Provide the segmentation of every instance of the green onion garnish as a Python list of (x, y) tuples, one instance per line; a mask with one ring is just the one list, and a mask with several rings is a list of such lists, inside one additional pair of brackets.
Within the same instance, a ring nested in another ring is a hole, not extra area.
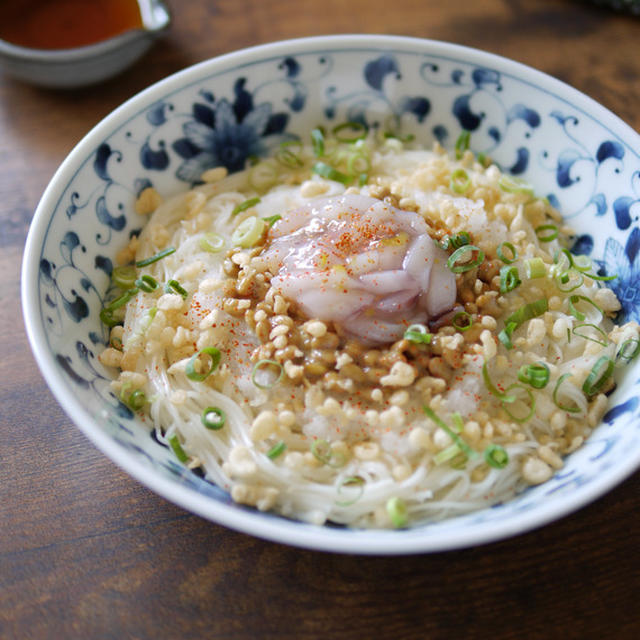
[(313, 152), (316, 157), (322, 157), (325, 151), (324, 142), (324, 136), (323, 132), (320, 128), (316, 128), (311, 131), (311, 136)]
[(400, 497), (393, 497), (388, 499), (386, 505), (386, 511), (394, 527), (399, 528), (405, 527), (408, 522), (408, 513), (406, 503)]
[[(190, 380), (197, 381), (203, 381), (217, 368), (221, 360), (221, 351), (215, 347), (206, 347), (192, 355), (186, 366), (185, 371), (186, 375)], [(200, 372), (196, 370), (196, 362), (202, 363), (201, 356), (208, 356), (209, 360), (209, 364), (205, 371)]]
[(532, 279), (544, 277), (547, 271), (546, 266), (541, 257), (536, 257), (525, 260), (525, 271), (528, 279)]
[(566, 293), (576, 290), (584, 283), (584, 275), (580, 272), (572, 268), (557, 275), (555, 279), (557, 287), (561, 292)]
[(241, 222), (232, 234), (231, 239), (233, 244), (246, 248), (256, 245), (261, 239), (266, 227), (266, 223), (263, 219), (251, 216)]
[(483, 364), (482, 371), (483, 380), (489, 392), (494, 396), (498, 398), (503, 402), (514, 402), (517, 397), (508, 395), (504, 392), (499, 390), (492, 382), (489, 375), (488, 368), (486, 360)]
[(513, 290), (519, 286), (522, 282), (519, 277), (518, 267), (506, 265), (500, 268), (500, 293), (506, 293)]
[(586, 320), (586, 315), (576, 309), (575, 304), (581, 301), (589, 304), (596, 308), (600, 312), (601, 316), (605, 316), (603, 310), (594, 302), (589, 298), (585, 296), (579, 295), (573, 295), (569, 297), (568, 309), (570, 313), (580, 321)]
[(127, 265), (114, 268), (112, 272), (112, 280), (114, 284), (123, 289), (129, 289), (135, 286), (136, 274), (137, 276), (136, 268), (132, 265)]
[(453, 316), (452, 322), (452, 326), (457, 330), (463, 332), (468, 330), (472, 327), (473, 323), (473, 318), (471, 314), (465, 311), (460, 311)]
[(136, 267), (141, 268), (147, 266), (156, 262), (174, 253), (177, 250), (173, 247), (169, 247), (148, 258), (136, 262)]
[(614, 372), (615, 363), (609, 356), (603, 355), (596, 362), (592, 368), (585, 381), (582, 388), (583, 392), (589, 397), (590, 397), (598, 393)]
[[(286, 166), (294, 169), (302, 167), (304, 164), (298, 154), (302, 149), (302, 143), (297, 140), (282, 142), (275, 156), (277, 161)], [(292, 151), (289, 147), (293, 146), (296, 147), (296, 151)]]
[(330, 443), (323, 439), (319, 439), (312, 442), (310, 448), (311, 452), (315, 458), (324, 464), (329, 464), (332, 458), (333, 454)]
[(179, 440), (177, 434), (175, 434), (168, 438), (168, 442), (171, 448), (176, 456), (180, 462), (185, 463), (189, 460), (189, 456), (185, 452), (181, 445)]
[(275, 215), (267, 217), (262, 218), (262, 220), (266, 222), (268, 224), (268, 228), (270, 228), (278, 221), (282, 219), (282, 215), (276, 214)]
[(518, 379), (522, 382), (528, 384), (534, 388), (539, 389), (545, 388), (549, 381), (550, 373), (549, 367), (544, 362), (538, 362), (538, 363), (526, 365), (522, 365), (517, 372)]
[(533, 198), (534, 192), (533, 188), (530, 184), (523, 180), (506, 174), (503, 174), (498, 182), (499, 187), (508, 193), (529, 195)]
[(634, 359), (640, 352), (640, 341), (636, 338), (629, 338), (622, 343), (617, 353), (616, 358), (622, 360), (627, 363)]
[(269, 459), (274, 459), (280, 456), (286, 449), (286, 445), (284, 441), (280, 441), (274, 445), (266, 454)]
[(471, 241), (471, 237), (469, 233), (465, 231), (463, 231), (451, 236), (445, 236), (439, 245), (442, 249), (447, 250), (450, 248), (456, 249), (466, 245), (469, 245)]
[(453, 443), (453, 444), (434, 455), (433, 460), (436, 465), (439, 465), (447, 461), (451, 460), (460, 454), (461, 454), (461, 450), (457, 443)]
[(225, 247), (225, 242), (223, 237), (216, 233), (208, 232), (203, 235), (200, 239), (200, 248), (205, 251), (212, 253), (216, 253), (221, 251)]
[(167, 293), (174, 293), (178, 294), (185, 299), (188, 297), (188, 293), (177, 280), (171, 279), (165, 284), (164, 291)]
[(553, 400), (557, 407), (562, 410), (571, 413), (580, 413), (581, 411), (580, 407), (573, 406), (563, 405), (559, 403), (558, 396), (560, 387), (566, 378), (571, 377), (571, 373), (565, 373), (559, 377), (556, 383), (553, 394)]
[(138, 411), (142, 409), (147, 403), (147, 399), (145, 393), (140, 389), (136, 389), (128, 396), (124, 396), (121, 393), (121, 400), (129, 407), (134, 411)]
[(511, 339), (512, 332), (525, 322), (543, 314), (548, 310), (548, 302), (545, 297), (534, 302), (526, 304), (518, 309), (510, 316), (505, 320), (505, 328), (497, 336), (507, 349), (511, 349), (513, 346)]
[(232, 216), (234, 216), (249, 209), (249, 208), (253, 207), (258, 204), (262, 200), (258, 197), (254, 197), (249, 199), (248, 199), (239, 204), (235, 206), (231, 213)]
[(460, 160), (462, 157), (465, 151), (469, 149), (471, 132), (467, 130), (463, 130), (457, 139), (455, 143), (455, 156), (456, 160)]
[(367, 134), (368, 130), (366, 126), (360, 122), (352, 121), (348, 121), (333, 128), (332, 132), (338, 142), (354, 142), (365, 138)]
[[(516, 261), (518, 257), (518, 253), (516, 247), (512, 243), (508, 242), (502, 242), (499, 246), (497, 250), (497, 255), (499, 259), (503, 262), (507, 264), (511, 264)], [(511, 257), (505, 254), (505, 249), (510, 253)]]
[(476, 453), (461, 437), (442, 420), (440, 419), (430, 407), (424, 406), (423, 409), (424, 413), (436, 424), (446, 432), (449, 436), (458, 446), (463, 453), (470, 457)]
[(471, 180), (467, 172), (463, 169), (460, 168), (453, 171), (451, 175), (450, 182), (450, 189), (454, 192), (459, 194), (463, 194), (467, 191), (471, 184)]
[[(573, 334), (575, 335), (596, 343), (604, 347), (608, 346), (609, 342), (607, 334), (601, 328), (594, 324), (588, 323), (583, 323), (576, 325), (573, 329)], [(601, 335), (601, 340), (585, 333), (578, 332), (578, 330), (584, 327), (588, 327), (595, 330), (597, 334)]]
[(222, 429), (226, 421), (226, 413), (221, 409), (217, 407), (211, 407), (211, 406), (204, 409), (201, 415), (202, 424), (208, 429), (213, 430), (218, 430)]
[(427, 327), (422, 324), (412, 324), (406, 330), (403, 337), (410, 342), (417, 344), (430, 344), (433, 336), (428, 331)]
[[(260, 360), (254, 365), (251, 376), (251, 380), (254, 385), (260, 389), (270, 389), (276, 385), (281, 381), (284, 372), (282, 364), (274, 360), (264, 359)], [(257, 379), (261, 373), (263, 377), (268, 376), (270, 379), (265, 382), (263, 382)]]
[(535, 228), (534, 232), (535, 232), (537, 237), (539, 241), (543, 243), (550, 242), (557, 238), (559, 234), (558, 227), (554, 224), (544, 224)]
[(156, 290), (159, 285), (156, 279), (150, 275), (146, 274), (143, 275), (135, 281), (135, 285), (141, 290), (148, 293)]
[(136, 296), (138, 292), (138, 288), (135, 288), (126, 290), (123, 294), (101, 310), (99, 316), (104, 325), (111, 327), (121, 323), (122, 318), (114, 316), (114, 312), (128, 303), (132, 298)]
[(314, 164), (311, 171), (327, 179), (345, 184), (349, 184), (352, 180), (352, 177), (341, 172), (324, 162), (321, 161)]
[(349, 506), (358, 501), (363, 494), (365, 481), (361, 476), (350, 476), (341, 481), (337, 489), (337, 494), (343, 494), (344, 489), (350, 487), (356, 487), (357, 491), (354, 498), (344, 501), (336, 501), (336, 505), (344, 507)]
[(484, 452), (484, 458), (487, 464), (492, 467), (498, 469), (502, 469), (506, 467), (509, 461), (509, 457), (507, 452), (501, 445), (491, 444), (487, 446)]
[(525, 423), (534, 415), (535, 411), (536, 403), (532, 393), (529, 389), (518, 384), (514, 383), (505, 389), (505, 393), (518, 389), (521, 389), (527, 396), (528, 404), (521, 400), (520, 404), (527, 406), (527, 413), (523, 415), (517, 415), (510, 407), (518, 406), (514, 402), (518, 400), (517, 396), (507, 395), (507, 399), (502, 400), (502, 407), (513, 420), (519, 423)]
[(590, 269), (592, 265), (592, 261), (587, 255), (578, 255), (573, 256), (573, 266), (579, 271), (585, 273)]
[[(473, 245), (464, 245), (455, 250), (449, 257), (447, 261), (448, 268), (454, 273), (461, 273), (466, 272), (480, 265), (484, 260), (484, 251)], [(476, 257), (468, 261), (465, 261), (460, 264), (456, 264), (460, 258), (465, 257), (467, 253), (474, 254), (472, 253), (477, 252)]]

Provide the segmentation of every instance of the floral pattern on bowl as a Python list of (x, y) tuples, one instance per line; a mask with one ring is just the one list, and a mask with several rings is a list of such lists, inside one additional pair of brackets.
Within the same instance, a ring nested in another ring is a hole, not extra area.
[(369, 553), (402, 553), (441, 550), (490, 541), (543, 524), (590, 501), (631, 473), (640, 464), (639, 375), (635, 365), (615, 392), (602, 424), (584, 447), (571, 455), (562, 471), (544, 485), (529, 489), (506, 504), (442, 522), (421, 524), (403, 531), (357, 531), (336, 527), (315, 527), (234, 504), (226, 492), (180, 465), (166, 448), (150, 437), (148, 428), (109, 391), (110, 373), (96, 360), (108, 337), (98, 318), (116, 254), (144, 222), (132, 209), (137, 194), (151, 184), (165, 196), (187, 187), (207, 168), (224, 164), (230, 171), (241, 169), (250, 158), (268, 153), (285, 140), (304, 138), (316, 124), (358, 120), (372, 127), (412, 134), (427, 144), (435, 140), (450, 148), (463, 128), (471, 132), (471, 149), (490, 155), (504, 169), (527, 180), (561, 209), (576, 231), (574, 252), (591, 255), (603, 274), (619, 274), (611, 285), (624, 305), (619, 318), (640, 320), (639, 267), (640, 162), (638, 136), (611, 114), (581, 94), (544, 75), (502, 58), (444, 43), (380, 36), (343, 36), (292, 41), (256, 48), (197, 65), (152, 87), (107, 118), (80, 143), (59, 170), (42, 199), (28, 239), (23, 268), (23, 298), (27, 329), (39, 364), (53, 392), (75, 422), (108, 455), (151, 489), (204, 517), (265, 538), (320, 549)]

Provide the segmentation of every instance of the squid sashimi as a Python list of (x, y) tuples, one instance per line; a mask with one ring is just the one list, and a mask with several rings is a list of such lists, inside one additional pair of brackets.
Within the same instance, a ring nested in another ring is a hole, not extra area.
[(270, 232), (268, 244), (262, 256), (273, 276), (270, 284), (285, 297), (295, 302), (303, 313), (310, 317), (333, 323), (343, 332), (368, 343), (387, 343), (401, 338), (408, 325), (415, 323), (425, 323), (453, 308), (456, 298), (455, 277), (446, 264), (448, 256), (429, 235), (429, 228), (423, 218), (416, 213), (399, 209), (373, 197), (348, 194), (340, 196), (319, 199), (289, 213), (274, 225)]

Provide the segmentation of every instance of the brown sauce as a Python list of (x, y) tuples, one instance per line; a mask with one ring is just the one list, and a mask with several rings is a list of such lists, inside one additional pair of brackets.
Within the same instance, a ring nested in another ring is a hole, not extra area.
[(15, 2), (11, 0), (0, 0), (0, 38), (15, 45), (41, 49), (63, 49), (84, 46), (105, 40), (129, 30), (143, 27), (137, 0), (27, 0), (23, 2)]

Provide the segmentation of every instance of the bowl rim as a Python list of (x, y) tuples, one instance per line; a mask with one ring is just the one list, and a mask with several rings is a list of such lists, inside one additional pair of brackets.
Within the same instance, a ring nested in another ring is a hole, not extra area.
[(91, 426), (95, 418), (79, 404), (67, 383), (61, 380), (53, 357), (49, 350), (43, 325), (39, 320), (39, 300), (37, 282), (41, 247), (51, 221), (51, 213), (77, 168), (103, 140), (119, 128), (122, 117), (133, 111), (139, 112), (162, 97), (197, 81), (199, 77), (223, 71), (230, 66), (239, 67), (262, 59), (325, 50), (392, 49), (435, 54), (470, 60), (512, 75), (519, 74), (521, 81), (530, 82), (597, 118), (615, 122), (615, 130), (636, 144), (629, 144), (640, 150), (640, 136), (620, 118), (588, 96), (550, 75), (511, 59), (478, 49), (444, 41), (404, 36), (365, 34), (340, 34), (290, 39), (253, 46), (228, 53), (189, 66), (153, 84), (127, 100), (104, 118), (89, 131), (64, 159), (47, 185), (34, 214), (26, 241), (21, 270), (22, 311), (30, 346), (41, 373), (56, 400), (70, 419), (107, 458), (153, 492), (181, 507), (217, 524), (267, 540), (315, 550), (366, 555), (402, 555), (445, 551), (485, 544), (528, 532), (573, 512), (600, 497), (633, 473), (640, 465), (640, 449), (627, 457), (598, 482), (575, 488), (570, 500), (555, 501), (550, 505), (511, 515), (506, 522), (489, 521), (439, 536), (418, 535), (425, 526), (400, 531), (337, 529), (292, 521), (216, 502), (212, 511), (210, 499), (190, 488), (158, 476), (101, 429)]

